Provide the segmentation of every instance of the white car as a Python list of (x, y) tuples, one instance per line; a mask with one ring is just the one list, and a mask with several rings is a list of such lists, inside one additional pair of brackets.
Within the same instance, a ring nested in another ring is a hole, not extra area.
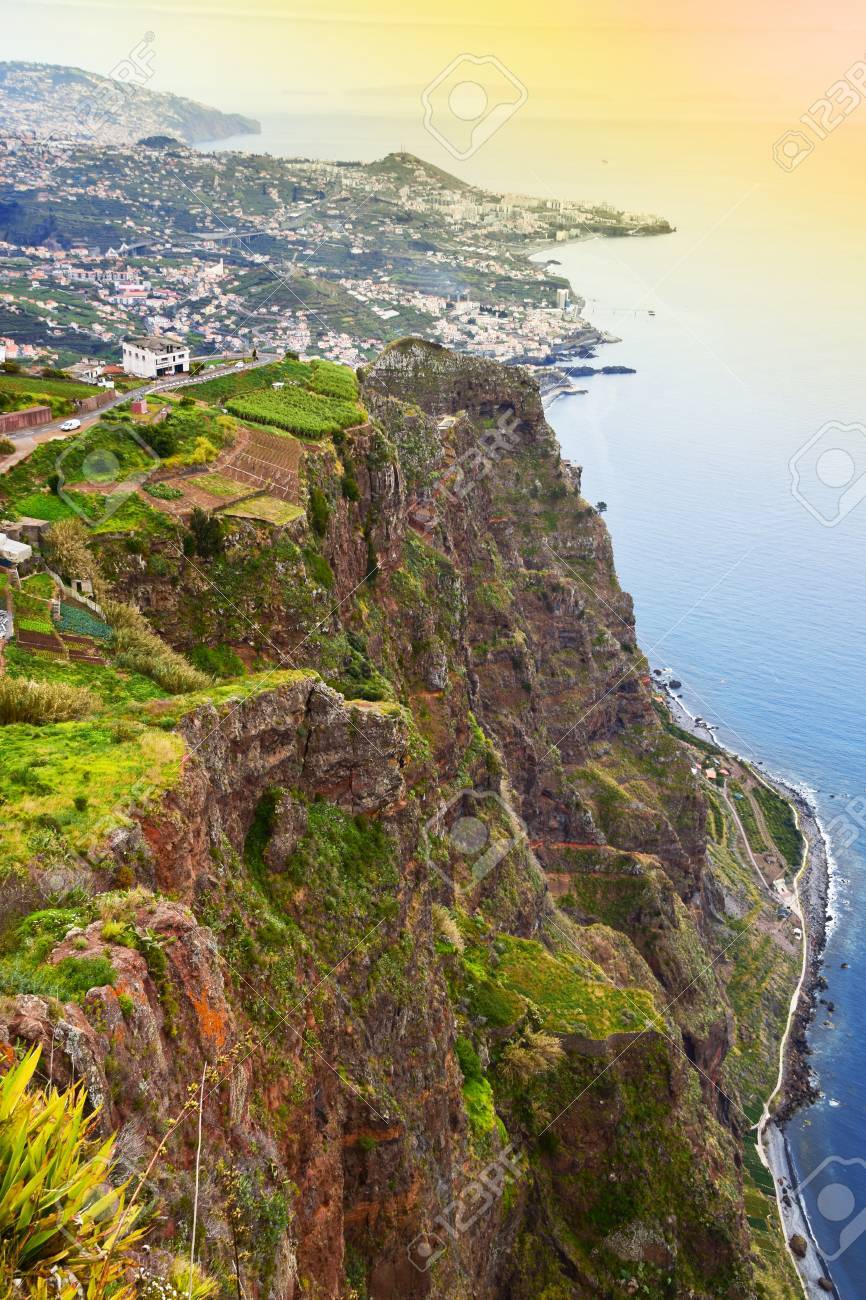
[(81, 421), (77, 419), (69, 419), (61, 424), (60, 429), (64, 432), (69, 432), (77, 430), (81, 427)]

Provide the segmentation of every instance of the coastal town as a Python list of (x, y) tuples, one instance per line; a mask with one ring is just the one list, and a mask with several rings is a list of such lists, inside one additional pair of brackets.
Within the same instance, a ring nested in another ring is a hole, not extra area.
[[(197, 152), (165, 136), (132, 146), (38, 143), (17, 137), (0, 137), (0, 333), (9, 357), (62, 367), (84, 360), (117, 360), (124, 336), (169, 333), (190, 346), (194, 355), (265, 350), (311, 352), (354, 366), (371, 357), (392, 339), (414, 333), (497, 360), (546, 366), (563, 357), (585, 358), (603, 338), (581, 316), (582, 305), (556, 271), (555, 243), (587, 236), (624, 237), (668, 232), (668, 223), (649, 214), (625, 213), (607, 205), (497, 194), (474, 188), (408, 154), (393, 154), (374, 164), (277, 159), (267, 155)], [(530, 253), (545, 248), (550, 256), (530, 262)]]

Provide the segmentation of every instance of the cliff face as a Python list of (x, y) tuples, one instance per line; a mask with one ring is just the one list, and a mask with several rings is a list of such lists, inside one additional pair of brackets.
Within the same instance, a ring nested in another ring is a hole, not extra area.
[(57, 1078), (84, 1077), (108, 1129), (119, 1129), (129, 1167), (140, 1171), (178, 1113), (148, 1177), (155, 1207), (153, 1243), (188, 1241), (194, 1126), (185, 1101), (206, 1074), (202, 1259), (230, 1293), (278, 1297), (436, 1297), (745, 1296), (763, 1294), (752, 1268), (739, 1169), (743, 1120), (724, 1067), (738, 1030), (721, 976), (711, 917), (719, 892), (705, 853), (705, 807), (687, 755), (660, 724), (601, 517), (579, 497), (579, 472), (562, 462), (533, 383), (522, 373), (411, 340), (393, 346), (363, 375), (370, 425), (306, 456), (306, 479), (329, 503), (324, 527), (278, 535), (238, 523), (225, 554), (206, 568), (168, 550), (158, 563), (107, 540), (102, 567), (175, 646), (225, 642), (273, 663), (250, 691), (191, 700), (179, 713), (149, 705), (148, 722), (180, 733), (185, 753), (169, 792), (131, 797), (76, 878), (91, 898), (47, 958), (107, 955), (119, 977), (75, 1006), (28, 994), (0, 1004), (0, 1038), (43, 1041)]

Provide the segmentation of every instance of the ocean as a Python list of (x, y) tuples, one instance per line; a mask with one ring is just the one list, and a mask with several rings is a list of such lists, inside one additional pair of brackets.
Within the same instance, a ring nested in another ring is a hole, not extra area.
[(823, 1099), (792, 1121), (788, 1131), (813, 1228), (843, 1300), (862, 1298), (866, 1264), (866, 942), (859, 918), (866, 915), (866, 700), (863, 633), (866, 620), (866, 397), (862, 375), (862, 268), (866, 263), (866, 225), (862, 210), (862, 127), (847, 122), (790, 173), (773, 162), (772, 145), (790, 123), (661, 124), (652, 122), (538, 122), (516, 118), (462, 167), (426, 138), (419, 115), (415, 120), (275, 117), (263, 119), (263, 136), (237, 138), (216, 146), (294, 156), (368, 159), (403, 146), (477, 184), (544, 195), (604, 200), (669, 217), (677, 233), (652, 239), (589, 240), (549, 250), (586, 304), (584, 315), (622, 341), (601, 347), (596, 364), (628, 364), (637, 374), (580, 379), (587, 394), (558, 399), (548, 413), (567, 457), (584, 466), (584, 495), (605, 502), (620, 581), (634, 595), (639, 638), (653, 665), (671, 667), (683, 684), (684, 705), (719, 725), (719, 739), (812, 795), (829, 835), (835, 861), (825, 972), (835, 1012), (818, 1016), (810, 1041)]
[[(801, 482), (802, 502), (794, 494), (790, 462), (829, 420), (854, 429), (829, 428), (819, 444), (834, 456), (863, 449), (858, 473), (866, 475), (866, 434), (855, 426), (866, 417), (853, 304), (827, 290), (807, 308), (770, 292), (773, 261), (744, 281), (739, 240), (716, 238), (711, 257), (700, 253), (679, 260), (694, 233), (682, 224), (674, 236), (650, 240), (588, 241), (555, 251), (560, 268), (587, 302), (586, 316), (623, 341), (602, 348), (595, 364), (625, 364), (638, 373), (577, 380), (587, 395), (560, 397), (548, 411), (565, 456), (584, 466), (584, 495), (606, 503), (618, 575), (635, 600), (639, 640), (654, 666), (672, 667), (688, 710), (718, 724), (721, 741), (810, 793), (828, 830), (835, 864), (825, 969), (833, 1015), (821, 1008), (809, 1039), (822, 1099), (793, 1120), (788, 1131), (812, 1227), (826, 1259), (839, 1250), (845, 1225), (850, 1242), (828, 1267), (844, 1300), (862, 1297), (866, 1263), (866, 973), (860, 917), (866, 914), (866, 691), (864, 685), (866, 502), (858, 502), (834, 527), (820, 523), (809, 509), (834, 515), (825, 485)], [(830, 1204), (821, 1195), (829, 1183), (851, 1189), (850, 1211), (840, 1222), (820, 1212)]]

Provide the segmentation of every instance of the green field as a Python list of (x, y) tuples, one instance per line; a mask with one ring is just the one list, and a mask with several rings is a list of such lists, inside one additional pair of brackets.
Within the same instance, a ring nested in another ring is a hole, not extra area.
[(49, 599), (54, 595), (55, 583), (48, 573), (34, 573), (22, 581), (21, 588), (26, 594), (44, 599)]
[(313, 372), (310, 386), (316, 393), (349, 401), (356, 401), (358, 396), (358, 383), (354, 372), (346, 367), (324, 359), (316, 359), (310, 363)]
[(109, 640), (112, 634), (109, 626), (86, 609), (82, 609), (64, 602), (60, 606), (60, 617), (58, 623), (58, 631), (72, 635), (76, 635), (105, 640)]
[(0, 373), (0, 392), (14, 393), (35, 391), (61, 397), (80, 398), (91, 396), (99, 390), (94, 386), (70, 380), (46, 379), (36, 376), (6, 374)]
[(178, 390), (181, 394), (188, 394), (197, 400), (224, 404), (229, 397), (259, 389), (268, 389), (273, 382), (287, 382), (308, 383), (312, 377), (312, 369), (308, 364), (288, 358), (282, 361), (252, 369), (238, 370), (202, 383), (186, 386)]
[(754, 853), (766, 853), (768, 848), (760, 829), (753, 805), (748, 795), (740, 784), (733, 780), (729, 780), (729, 788), (734, 806), (741, 821), (751, 848)]
[(278, 525), (285, 525), (302, 516), (304, 512), (302, 508), (270, 496), (265, 495), (250, 499), (220, 511), (221, 515), (241, 518), (258, 519)]
[(92, 395), (96, 390), (91, 386), (69, 381), (0, 373), (0, 413), (20, 410), (39, 405), (49, 405), (54, 417), (73, 414), (76, 399)]
[(191, 484), (214, 496), (230, 499), (242, 496), (245, 492), (254, 490), (250, 485), (239, 482), (217, 472), (194, 477), (189, 480)]
[(769, 832), (789, 866), (795, 869), (799, 868), (802, 858), (804, 847), (803, 837), (797, 825), (793, 810), (786, 800), (772, 789), (758, 782), (753, 788), (752, 793), (761, 809)]
[(293, 386), (280, 390), (257, 390), (241, 397), (230, 399), (227, 404), (229, 411), (235, 416), (311, 438), (317, 439), (365, 422), (366, 413), (359, 403), (321, 395), (303, 388)]

